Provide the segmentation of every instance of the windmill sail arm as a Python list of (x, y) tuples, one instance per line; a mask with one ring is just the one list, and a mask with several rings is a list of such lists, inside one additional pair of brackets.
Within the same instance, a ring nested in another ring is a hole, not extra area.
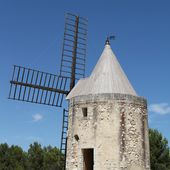
[(38, 85), (31, 84), (20, 82), (14, 81), (10, 81), (11, 84), (23, 86), (33, 88), (44, 90), (52, 92), (61, 93), (66, 95), (70, 92), (68, 91), (66, 91), (54, 88), (46, 87)]
[(73, 14), (67, 13), (66, 16), (63, 45), (61, 62), (60, 67), (60, 75), (62, 76), (66, 76), (70, 78), (70, 86), (69, 91), (73, 88), (76, 83), (80, 78), (84, 78), (85, 74), (86, 54), (87, 34), (87, 26), (88, 22), (87, 19)]
[(12, 79), (10, 82), (10, 88), (9, 99), (11, 99), (29, 102), (34, 103), (49, 105), (59, 107), (61, 107), (64, 95), (68, 94), (67, 86), (66, 86), (68, 78), (69, 77), (60, 76), (32, 69), (19, 66), (14, 66), (13, 74)]

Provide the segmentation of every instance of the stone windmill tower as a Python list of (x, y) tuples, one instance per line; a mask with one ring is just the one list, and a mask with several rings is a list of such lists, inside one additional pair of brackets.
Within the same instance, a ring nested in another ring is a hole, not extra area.
[(108, 38), (104, 49), (99, 60), (90, 76), (84, 79), (79, 80), (76, 86), (72, 90), (67, 97), (69, 101), (69, 120), (68, 133), (67, 152), (66, 169), (69, 170), (150, 170), (149, 146), (148, 131), (147, 108), (147, 101), (143, 98), (138, 96), (129, 81), (112, 51)]

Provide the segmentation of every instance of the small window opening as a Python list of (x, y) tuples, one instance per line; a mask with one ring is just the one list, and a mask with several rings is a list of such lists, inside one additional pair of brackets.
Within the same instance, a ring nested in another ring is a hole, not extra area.
[(87, 117), (87, 108), (82, 108), (83, 116), (86, 117)]
[(77, 142), (79, 140), (79, 136), (77, 134), (75, 136), (74, 134), (74, 138), (76, 139)]

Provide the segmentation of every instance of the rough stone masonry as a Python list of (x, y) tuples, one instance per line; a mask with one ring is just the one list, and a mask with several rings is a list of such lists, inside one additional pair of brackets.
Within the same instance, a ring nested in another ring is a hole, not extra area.
[(69, 170), (150, 170), (150, 160), (149, 147), (148, 126), (147, 101), (143, 98), (138, 96), (131, 85), (112, 51), (109, 44), (106, 43), (105, 48), (99, 60), (90, 77), (79, 81), (67, 97), (69, 101), (69, 118), (68, 135), (67, 150), (66, 169)]

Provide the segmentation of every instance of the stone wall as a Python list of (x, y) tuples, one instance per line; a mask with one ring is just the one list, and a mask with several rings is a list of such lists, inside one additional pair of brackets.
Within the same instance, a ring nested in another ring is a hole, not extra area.
[[(101, 94), (99, 95), (91, 95), (75, 97), (69, 101), (69, 124), (68, 131), (67, 154), (67, 170), (83, 170), (83, 158), (82, 149), (89, 148), (94, 148), (94, 170), (150, 170), (149, 151), (148, 127), (147, 112), (147, 107), (146, 100), (140, 97), (130, 95), (116, 94)], [(83, 117), (82, 108), (87, 108), (87, 117)], [(74, 137), (77, 135), (78, 139)]]

